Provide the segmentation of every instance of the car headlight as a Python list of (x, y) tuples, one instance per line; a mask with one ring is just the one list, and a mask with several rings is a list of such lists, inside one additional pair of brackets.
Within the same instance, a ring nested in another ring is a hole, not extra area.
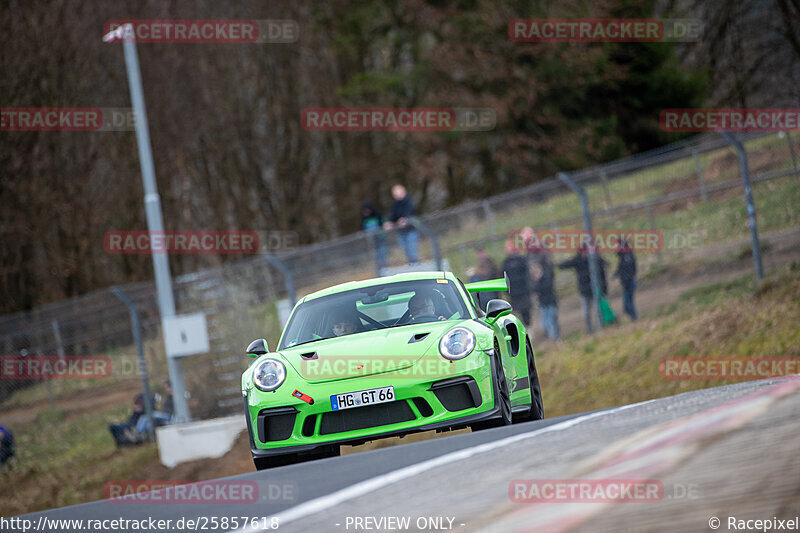
[(445, 358), (451, 360), (456, 360), (464, 358), (472, 352), (476, 343), (476, 339), (474, 333), (468, 329), (462, 327), (458, 327), (451, 330), (444, 335), (440, 341), (439, 346), (440, 354)]
[(286, 371), (285, 367), (280, 361), (273, 359), (267, 359), (257, 365), (254, 370), (253, 377), (253, 381), (256, 387), (261, 391), (270, 392), (276, 390), (285, 381), (286, 375)]

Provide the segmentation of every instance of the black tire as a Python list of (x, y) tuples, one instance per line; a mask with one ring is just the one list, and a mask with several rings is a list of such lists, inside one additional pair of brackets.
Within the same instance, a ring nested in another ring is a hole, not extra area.
[(474, 431), (509, 425), (512, 423), (512, 412), (509, 389), (506, 379), (503, 365), (498, 343), (495, 339), (494, 349), (496, 354), (492, 370), (493, 374), (494, 388), (495, 397), (500, 403), (500, 416), (491, 420), (479, 422), (471, 426)]
[(261, 470), (294, 464), (330, 457), (335, 457), (340, 455), (340, 445), (331, 445), (318, 449), (311, 453), (275, 455), (270, 457), (254, 458), (253, 459), (256, 470)]
[(529, 339), (526, 339), (526, 356), (528, 364), (528, 369), (529, 383), (532, 401), (530, 410), (527, 416), (524, 417), (524, 421), (540, 420), (544, 418), (544, 410), (540, 384), (535, 364), (532, 346)]

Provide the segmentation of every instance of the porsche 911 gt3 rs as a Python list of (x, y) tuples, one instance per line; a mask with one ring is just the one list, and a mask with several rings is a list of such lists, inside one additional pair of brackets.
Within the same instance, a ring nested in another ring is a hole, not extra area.
[(253, 459), (259, 469), (339, 454), (340, 444), (358, 444), (379, 438), (431, 430), (444, 430), (470, 427), (474, 430), (544, 417), (543, 406), (530, 335), (504, 299), (489, 300), (484, 311), (478, 308), (471, 293), (508, 290), (507, 279), (488, 280), (465, 285), (451, 272), (415, 272), (337, 285), (303, 297), (295, 306), (274, 352), (264, 338), (252, 342), (246, 352), (255, 359), (242, 375), (242, 390)]

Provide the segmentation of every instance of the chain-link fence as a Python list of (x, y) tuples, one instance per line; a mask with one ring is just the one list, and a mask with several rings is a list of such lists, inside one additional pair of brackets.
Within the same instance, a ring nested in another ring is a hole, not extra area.
[[(737, 153), (718, 134), (706, 134), (656, 150), (570, 174), (588, 193), (595, 228), (652, 229), (664, 233), (664, 248), (639, 260), (642, 275), (678, 262), (697, 247), (747, 233)], [(266, 257), (256, 256), (220, 267), (174, 278), (173, 283), (178, 314), (201, 312), (207, 316), (210, 353), (183, 358), (191, 417), (201, 419), (240, 412), (239, 375), (248, 362), (242, 351), (253, 338), (265, 337), (275, 343), (282, 328), (275, 303), (289, 296), (285, 276)], [(111, 371), (99, 385), (97, 380), (9, 379), (6, 372), (0, 380), (0, 411), (47, 409), (82, 391), (139, 382), (128, 309), (108, 290), (100, 290), (75, 298), (0, 317), (0, 352), (6, 357), (45, 355), (68, 358), (102, 355), (109, 359)], [(499, 263), (503, 257), (503, 245), (510, 233), (523, 227), (562, 229), (582, 227), (579, 200), (554, 176), (527, 187), (420, 217), (438, 236), (442, 255), (455, 273), (463, 277), (474, 260), (474, 249), (484, 246)], [(740, 135), (747, 149), (757, 201), (767, 206), (758, 216), (763, 232), (797, 223), (800, 144), (796, 136), (782, 133)], [(362, 232), (276, 255), (290, 273), (298, 296), (339, 282), (375, 276), (375, 235)], [(140, 315), (148, 370), (156, 389), (168, 377), (154, 282), (121, 286), (135, 304)], [(561, 297), (575, 294), (574, 277), (561, 271), (555, 283)], [(402, 264), (406, 260), (390, 231), (390, 264)], [(421, 255), (431, 257), (431, 240), (422, 240)], [(736, 208), (722, 209), (727, 203)]]

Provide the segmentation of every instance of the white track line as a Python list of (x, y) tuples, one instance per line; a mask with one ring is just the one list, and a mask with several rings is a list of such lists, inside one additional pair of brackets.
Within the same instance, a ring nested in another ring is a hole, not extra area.
[[(536, 430), (511, 436), (506, 438), (459, 450), (365, 480), (327, 495), (313, 499), (274, 515), (281, 525), (327, 510), (344, 502), (370, 493), (393, 483), (415, 476), (432, 469), (464, 459), (543, 434), (567, 429), (586, 421), (619, 412), (630, 408), (644, 405), (656, 400), (649, 400), (618, 407), (577, 417)], [(245, 527), (234, 531), (233, 533), (250, 533), (262, 530), (258, 528)]]

